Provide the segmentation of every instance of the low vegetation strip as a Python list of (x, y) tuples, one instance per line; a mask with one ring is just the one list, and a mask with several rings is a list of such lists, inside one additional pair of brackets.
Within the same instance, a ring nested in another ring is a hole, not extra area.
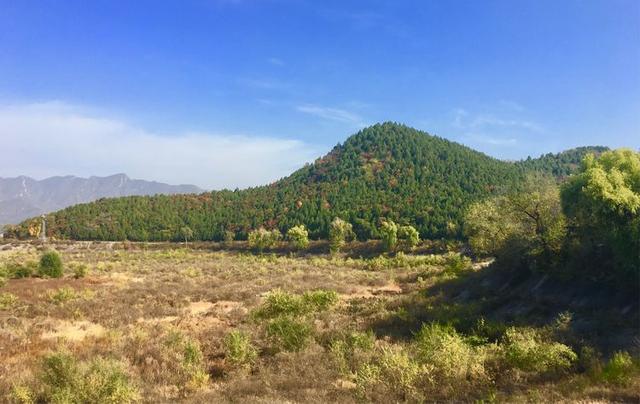
[[(0, 250), (0, 265), (6, 277), (0, 296), (0, 396), (12, 402), (226, 402), (256, 399), (298, 402), (418, 401), (441, 400), (471, 401), (636, 400), (640, 377), (637, 345), (633, 342), (639, 324), (629, 321), (628, 302), (605, 304), (566, 301), (537, 277), (513, 278), (513, 273), (492, 265), (484, 267), (457, 252), (427, 255), (395, 253), (373, 258), (350, 258), (340, 255), (285, 255), (220, 252), (197, 249), (145, 249), (143, 245), (91, 245), (62, 243), (55, 245), (62, 269), (61, 278), (51, 278), (34, 269), (28, 277), (16, 276), (16, 268), (36, 266), (42, 255), (52, 253), (36, 244), (17, 244)], [(609, 326), (591, 322), (595, 313), (608, 321)], [(540, 299), (548, 301), (549, 313), (539, 313)], [(535, 300), (520, 291), (535, 289)], [(84, 268), (82, 277), (76, 276), (78, 267)], [(512, 297), (504, 292), (505, 287), (513, 289)]]

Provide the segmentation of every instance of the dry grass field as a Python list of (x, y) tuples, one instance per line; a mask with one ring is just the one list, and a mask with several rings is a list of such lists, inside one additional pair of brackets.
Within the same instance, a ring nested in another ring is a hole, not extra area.
[[(237, 249), (223, 252), (219, 246), (192, 248), (115, 243), (62, 243), (51, 246), (61, 254), (65, 272), (63, 278), (17, 277), (7, 274), (0, 291), (0, 400), (11, 402), (301, 402), (501, 401), (518, 402), (565, 401), (638, 401), (640, 388), (637, 369), (637, 345), (635, 308), (615, 308), (596, 314), (590, 306), (583, 309), (599, 318), (623, 340), (615, 341), (604, 331), (580, 333), (580, 312), (544, 310), (557, 304), (540, 296), (534, 309), (523, 304), (508, 311), (493, 289), (503, 287), (496, 279), (478, 275), (489, 270), (486, 262), (474, 263), (456, 253), (406, 255), (372, 258), (332, 257), (318, 253), (297, 256), (289, 253), (259, 255)], [(45, 247), (27, 243), (0, 244), (0, 267), (21, 266), (35, 268)], [(628, 354), (613, 354), (625, 348)]]

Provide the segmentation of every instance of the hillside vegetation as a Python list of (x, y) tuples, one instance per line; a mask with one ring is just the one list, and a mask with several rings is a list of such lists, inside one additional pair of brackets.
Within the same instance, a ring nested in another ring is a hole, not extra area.
[[(459, 144), (398, 124), (384, 122), (362, 130), (321, 158), (273, 184), (244, 190), (225, 190), (201, 194), (103, 199), (93, 203), (77, 205), (47, 216), (47, 235), (59, 238), (90, 240), (177, 241), (183, 239), (182, 229), (189, 227), (194, 240), (223, 240), (231, 234), (236, 239), (246, 239), (249, 231), (262, 227), (284, 231), (303, 223), (313, 239), (327, 238), (330, 222), (337, 216), (352, 224), (355, 235), (362, 240), (380, 237), (377, 230), (383, 218), (415, 226), (423, 238), (460, 238), (464, 213), (470, 203), (515, 187), (529, 171), (539, 171), (558, 176), (565, 176), (574, 171), (586, 153), (603, 151), (605, 148), (581, 148), (558, 154), (514, 163), (497, 160)], [(39, 220), (29, 220), (7, 231), (8, 235), (23, 238), (39, 234)]]

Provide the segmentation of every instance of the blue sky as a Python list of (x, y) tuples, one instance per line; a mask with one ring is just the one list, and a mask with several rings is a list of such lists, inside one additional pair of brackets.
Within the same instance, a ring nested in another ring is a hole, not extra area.
[(98, 175), (125, 172), (134, 177), (195, 184), (206, 188), (241, 187), (271, 182), (323, 153), (362, 127), (381, 121), (398, 121), (472, 147), (499, 158), (516, 159), (588, 144), (640, 148), (640, 4), (637, 0), (570, 1), (520, 0), (490, 1), (437, 0), (423, 1), (186, 0), (178, 1), (54, 1), (0, 0), (0, 135), (5, 151), (0, 167), (0, 176)]

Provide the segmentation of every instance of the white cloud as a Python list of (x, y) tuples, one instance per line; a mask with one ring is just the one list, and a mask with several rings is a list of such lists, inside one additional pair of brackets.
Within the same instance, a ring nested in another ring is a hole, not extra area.
[(162, 181), (173, 184), (188, 183), (211, 189), (243, 187), (265, 184), (287, 175), (307, 162), (317, 157), (318, 152), (308, 145), (297, 140), (215, 133), (197, 133), (159, 134), (140, 129), (118, 119), (106, 118), (93, 110), (60, 102), (0, 105), (0, 176), (26, 175), (39, 178), (55, 175), (107, 175), (123, 172), (134, 178)]
[(297, 111), (313, 115), (324, 119), (346, 123), (354, 125), (358, 127), (362, 127), (366, 126), (361, 117), (357, 114), (342, 109), (326, 107), (314, 105), (300, 105), (296, 107)]

